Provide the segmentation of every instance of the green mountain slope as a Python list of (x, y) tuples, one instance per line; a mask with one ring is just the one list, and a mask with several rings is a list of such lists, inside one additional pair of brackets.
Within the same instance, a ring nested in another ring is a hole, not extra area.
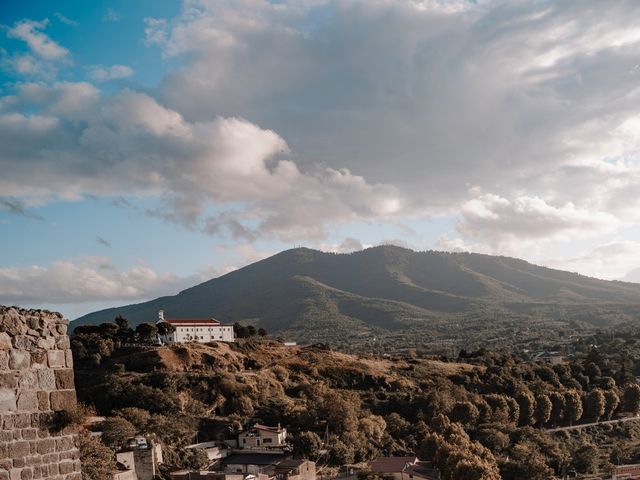
[(302, 248), (285, 251), (259, 262), (185, 290), (174, 296), (169, 296), (138, 304), (98, 311), (77, 319), (77, 324), (108, 322), (120, 313), (133, 324), (156, 320), (158, 309), (164, 309), (166, 317), (215, 317), (225, 322), (250, 321), (265, 327), (271, 332), (297, 332), (301, 338), (311, 332), (335, 336), (414, 329), (428, 325), (436, 330), (456, 319), (496, 312), (506, 315), (556, 314), (585, 316), (586, 321), (599, 320), (588, 312), (606, 311), (609, 319), (619, 313), (626, 319), (640, 310), (640, 284), (606, 281), (534, 265), (519, 259), (467, 253), (417, 252), (395, 246), (381, 246), (350, 254), (333, 254)]

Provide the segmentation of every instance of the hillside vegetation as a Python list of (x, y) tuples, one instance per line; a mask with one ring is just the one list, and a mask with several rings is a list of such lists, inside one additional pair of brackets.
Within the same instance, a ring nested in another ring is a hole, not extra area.
[(368, 335), (384, 338), (394, 334), (412, 332), (404, 341), (418, 333), (423, 340), (433, 341), (460, 337), (469, 326), (478, 334), (487, 329), (487, 336), (502, 336), (508, 333), (504, 325), (527, 325), (539, 330), (538, 322), (560, 322), (564, 325), (607, 325), (636, 319), (640, 312), (640, 284), (607, 281), (538, 266), (513, 258), (464, 253), (417, 252), (395, 246), (381, 246), (350, 254), (333, 254), (302, 248), (289, 250), (225, 275), (185, 290), (174, 296), (163, 297), (144, 303), (99, 311), (80, 318), (76, 322), (99, 324), (122, 314), (133, 324), (156, 320), (158, 309), (164, 309), (166, 317), (215, 317), (226, 323), (241, 321), (253, 323), (289, 338), (337, 343), (361, 339)]
[[(378, 456), (416, 454), (435, 463), (442, 472), (444, 480), (545, 480), (567, 468), (583, 473), (610, 470), (614, 463), (640, 461), (640, 427), (636, 420), (577, 430), (552, 431), (553, 427), (635, 416), (640, 410), (640, 388), (635, 377), (640, 373), (640, 334), (636, 331), (603, 334), (595, 339), (603, 348), (594, 350), (580, 340), (575, 346), (577, 358), (553, 366), (528, 362), (511, 353), (483, 351), (465, 353), (462, 358), (356, 356), (319, 347), (288, 347), (268, 339), (249, 339), (235, 343), (187, 344), (161, 347), (135, 346), (120, 342), (118, 329), (103, 328), (101, 333), (76, 333), (72, 340), (79, 398), (108, 417), (102, 428), (109, 433), (102, 440), (114, 449), (136, 433), (154, 436), (165, 445), (166, 469), (203, 466), (185, 446), (194, 442), (234, 437), (240, 429), (256, 422), (287, 426), (295, 455), (311, 458), (331, 467), (367, 461)], [(320, 441), (329, 432), (325, 446)], [(621, 343), (628, 347), (622, 355)]]

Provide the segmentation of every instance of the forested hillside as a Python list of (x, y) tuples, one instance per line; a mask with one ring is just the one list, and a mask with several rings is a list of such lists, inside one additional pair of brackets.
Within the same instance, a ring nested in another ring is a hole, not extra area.
[(295, 339), (336, 342), (347, 339), (354, 341), (368, 334), (382, 338), (395, 333), (418, 331), (431, 341), (446, 337), (460, 337), (468, 325), (479, 335), (487, 329), (487, 337), (496, 336), (495, 327), (502, 328), (505, 324), (539, 327), (534, 323), (539, 321), (603, 325), (636, 319), (640, 313), (640, 285), (600, 280), (572, 273), (540, 267), (518, 259), (466, 253), (418, 252), (391, 246), (381, 246), (350, 254), (333, 254), (302, 248), (287, 251), (170, 296), (139, 304), (103, 310), (79, 318), (76, 324), (109, 322), (117, 315), (123, 315), (133, 324), (157, 320), (157, 310), (163, 309), (167, 317), (214, 317), (228, 323), (246, 321)]

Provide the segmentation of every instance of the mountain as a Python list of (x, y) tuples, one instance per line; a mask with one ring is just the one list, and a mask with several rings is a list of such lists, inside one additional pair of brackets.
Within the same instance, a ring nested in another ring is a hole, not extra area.
[(377, 332), (381, 334), (411, 330), (430, 335), (442, 334), (454, 324), (460, 325), (474, 318), (483, 328), (487, 323), (518, 318), (544, 318), (551, 321), (581, 321), (599, 325), (640, 318), (640, 285), (592, 278), (577, 274), (538, 266), (519, 259), (470, 253), (418, 252), (395, 246), (380, 246), (349, 254), (334, 254), (303, 248), (288, 250), (230, 273), (185, 290), (174, 296), (163, 297), (147, 302), (94, 312), (76, 320), (74, 324), (99, 323), (113, 320), (116, 315), (123, 315), (133, 324), (156, 320), (158, 310), (163, 309), (166, 317), (214, 317), (226, 322), (247, 321), (266, 328), (270, 333), (283, 332), (294, 338), (326, 340)]

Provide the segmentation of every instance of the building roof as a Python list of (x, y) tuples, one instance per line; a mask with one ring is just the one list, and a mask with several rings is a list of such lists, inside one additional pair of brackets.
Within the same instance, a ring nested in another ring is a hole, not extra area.
[(381, 457), (370, 462), (369, 466), (372, 471), (378, 473), (399, 473), (405, 471), (407, 467), (413, 465), (418, 459), (414, 456), (407, 456), (403, 457)]
[(221, 461), (226, 465), (232, 464), (243, 465), (250, 465), (267, 466), (284, 459), (286, 459), (282, 454), (262, 453), (240, 453), (236, 454), (232, 454)]
[(261, 424), (256, 424), (251, 428), (254, 429), (261, 430), (276, 433), (282, 433), (285, 429), (283, 428), (279, 425), (274, 427)]
[(165, 319), (164, 321), (171, 324), (175, 326), (205, 325), (218, 326), (222, 323), (215, 319), (211, 318), (209, 319)]

